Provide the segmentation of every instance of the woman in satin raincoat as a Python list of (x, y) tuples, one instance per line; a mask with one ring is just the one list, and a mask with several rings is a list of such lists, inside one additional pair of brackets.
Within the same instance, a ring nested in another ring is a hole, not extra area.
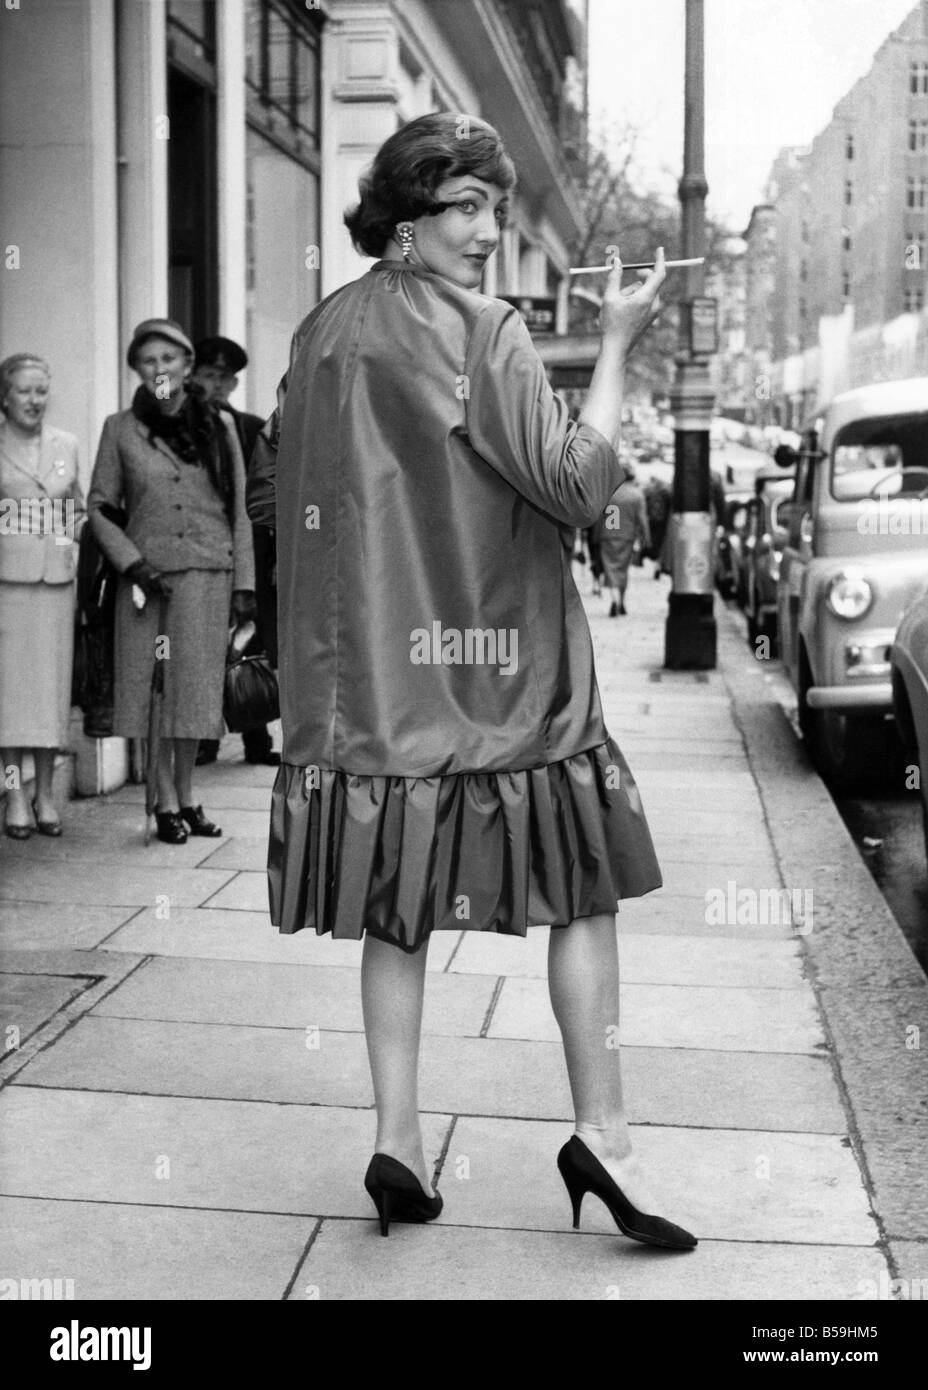
[(603, 722), (587, 623), (560, 529), (591, 525), (624, 475), (612, 444), (620, 423), (625, 356), (657, 312), (664, 257), (646, 282), (622, 291), (620, 265), (607, 280), (600, 358), (578, 423), (555, 396), (518, 311), (478, 291), (484, 264), (497, 246), (516, 173), (495, 131), (478, 119), (438, 113), (412, 120), (386, 141), (361, 184), (361, 202), (345, 219), (357, 249), (379, 258), (366, 274), (324, 299), (298, 327), (275, 413), (258, 439), (249, 486), (249, 513), (255, 523), (276, 527), (283, 754), (272, 798), (269, 874), (272, 919), (284, 934), (306, 929), (363, 941), (362, 1000), (378, 1118), (377, 1148), (364, 1181), (382, 1220), (430, 1220), (441, 1210), (423, 1154), (417, 1103), (418, 1050), (428, 937), (432, 931), (472, 929), (525, 936), (530, 926), (550, 925), (549, 977), (576, 1109), (576, 1133), (557, 1157), (576, 1214), (585, 1191), (600, 1195), (625, 1235), (667, 1248), (691, 1249), (695, 1238), (656, 1215), (630, 1143), (617, 1050), (603, 1044), (618, 1022), (617, 901), (660, 887), (660, 873), (634, 779)]

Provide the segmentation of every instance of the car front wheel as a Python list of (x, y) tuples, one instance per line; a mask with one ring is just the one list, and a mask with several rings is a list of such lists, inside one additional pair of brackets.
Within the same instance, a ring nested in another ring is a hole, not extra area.
[(837, 790), (850, 790), (875, 777), (881, 767), (885, 767), (887, 748), (885, 721), (881, 716), (847, 714), (838, 710), (824, 709), (812, 711), (813, 742), (811, 752), (817, 767), (824, 779)]

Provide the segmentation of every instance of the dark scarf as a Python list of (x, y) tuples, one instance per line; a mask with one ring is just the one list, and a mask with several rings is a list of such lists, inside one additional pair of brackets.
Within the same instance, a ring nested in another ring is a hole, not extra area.
[(147, 427), (150, 441), (157, 437), (162, 439), (183, 462), (196, 466), (204, 466), (223, 504), (230, 527), (235, 528), (235, 472), (226, 432), (219, 418), (218, 412), (196, 385), (188, 385), (180, 410), (175, 414), (163, 413), (155, 396), (144, 385), (140, 385), (134, 395), (131, 408), (136, 418)]

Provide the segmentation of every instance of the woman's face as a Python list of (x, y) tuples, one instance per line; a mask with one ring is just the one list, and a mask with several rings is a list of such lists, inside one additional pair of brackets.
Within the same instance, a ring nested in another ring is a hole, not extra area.
[(185, 380), (190, 373), (191, 367), (188, 355), (180, 346), (163, 337), (153, 336), (143, 341), (136, 351), (134, 366), (144, 385), (160, 400), (177, 397), (181, 394)]
[(455, 204), (438, 215), (420, 217), (414, 223), (412, 260), (466, 288), (477, 288), (481, 280), (485, 263), (497, 246), (509, 209), (508, 191), (468, 174), (444, 180), (434, 191), (435, 201)]
[(37, 432), (40, 428), (45, 411), (49, 392), (49, 380), (45, 372), (38, 366), (21, 367), (12, 374), (11, 383), (3, 403), (3, 408), (8, 419), (25, 432)]

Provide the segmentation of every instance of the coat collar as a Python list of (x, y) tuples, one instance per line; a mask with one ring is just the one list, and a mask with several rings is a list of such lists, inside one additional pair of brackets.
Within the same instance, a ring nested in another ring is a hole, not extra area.
[(149, 446), (157, 449), (179, 467), (182, 461), (161, 436), (150, 436), (147, 426), (130, 410), (129, 414), (137, 433)]

